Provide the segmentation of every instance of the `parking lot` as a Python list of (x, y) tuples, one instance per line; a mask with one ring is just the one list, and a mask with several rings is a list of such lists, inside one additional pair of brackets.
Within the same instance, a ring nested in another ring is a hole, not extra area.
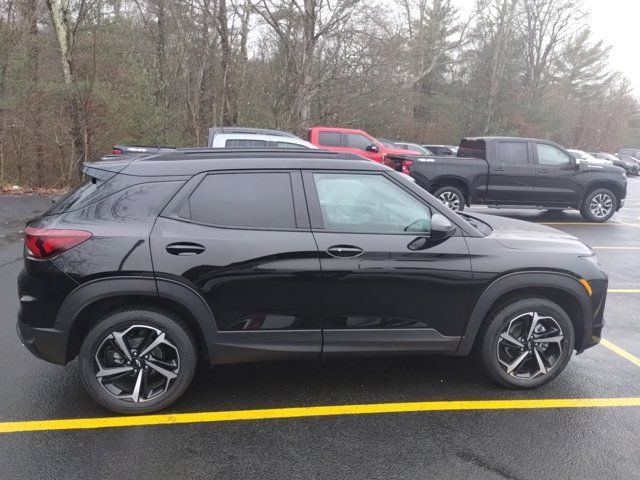
[(510, 391), (490, 383), (473, 358), (412, 357), (349, 359), (326, 361), (223, 366), (210, 371), (202, 367), (185, 396), (170, 409), (154, 416), (118, 417), (96, 405), (83, 390), (76, 362), (65, 368), (44, 363), (27, 352), (17, 339), (15, 328), (17, 301), (15, 279), (21, 267), (20, 231), (26, 219), (47, 207), (49, 198), (0, 196), (0, 353), (0, 478), (160, 478), (480, 478), (493, 479), (576, 478), (640, 479), (640, 178), (630, 178), (626, 206), (606, 224), (586, 224), (576, 212), (543, 212), (535, 210), (495, 210), (477, 207), (472, 210), (547, 224), (575, 235), (596, 250), (604, 270), (610, 275), (603, 343), (572, 359), (564, 373), (554, 381), (534, 391)]

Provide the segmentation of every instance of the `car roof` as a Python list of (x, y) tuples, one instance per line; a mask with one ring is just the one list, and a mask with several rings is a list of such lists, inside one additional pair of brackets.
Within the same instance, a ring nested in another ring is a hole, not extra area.
[(225, 170), (276, 169), (315, 169), (385, 171), (392, 171), (392, 169), (356, 154), (344, 152), (335, 152), (317, 149), (292, 149), (198, 148), (191, 148), (150, 155), (129, 156), (130, 163), (123, 169), (122, 160), (107, 156), (104, 160), (85, 164), (86, 168), (99, 170), (118, 171), (128, 175), (151, 176), (190, 176), (204, 171)]
[[(303, 145), (307, 148), (317, 149), (318, 147), (307, 141), (293, 135), (288, 136), (263, 133), (264, 132), (247, 134), (246, 132), (222, 132), (223, 137), (221, 138), (228, 139), (249, 140), (275, 141), (286, 142), (292, 144)], [(238, 148), (237, 146), (232, 148)]]
[(245, 127), (213, 127), (209, 129), (209, 135), (217, 134), (221, 133), (230, 134), (239, 134), (272, 135), (282, 137), (287, 137), (300, 138), (295, 135), (289, 132), (282, 131), (269, 129), (265, 129)]

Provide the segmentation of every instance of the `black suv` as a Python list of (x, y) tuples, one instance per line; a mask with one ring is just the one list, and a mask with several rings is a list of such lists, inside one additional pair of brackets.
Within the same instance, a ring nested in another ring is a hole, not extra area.
[(476, 351), (491, 377), (510, 388), (533, 388), (549, 381), (564, 369), (574, 349), (579, 353), (600, 341), (607, 283), (592, 250), (570, 235), (536, 224), (479, 214), (457, 215), (402, 174), (355, 155), (306, 150), (186, 150), (149, 156), (125, 157), (85, 165), (89, 180), (25, 228), (25, 266), (18, 280), (20, 304), (18, 330), (22, 342), (35, 356), (63, 366), (78, 356), (84, 383), (91, 396), (106, 408), (123, 413), (151, 412), (170, 405), (189, 387), (199, 359), (214, 365), (243, 362), (356, 355), (439, 354), (464, 356)]

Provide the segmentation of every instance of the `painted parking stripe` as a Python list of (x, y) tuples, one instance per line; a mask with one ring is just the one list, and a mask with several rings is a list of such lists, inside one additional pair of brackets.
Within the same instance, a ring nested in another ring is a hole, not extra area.
[(640, 367), (640, 358), (634, 355), (606, 339), (602, 338), (600, 343), (605, 347), (637, 366)]
[(599, 250), (640, 250), (640, 246), (595, 246), (591, 247), (591, 248)]
[(398, 413), (419, 412), (458, 411), (527, 410), (548, 409), (611, 407), (640, 407), (640, 397), (624, 397), (620, 398), (583, 398), (561, 399), (439, 401), (399, 403), (367, 404), (324, 406), (225, 411), (216, 411), (191, 413), (68, 419), (6, 422), (0, 423), (0, 433), (10, 433), (44, 431), (112, 428), (125, 427), (206, 423), (311, 417)]
[(628, 294), (636, 294), (640, 293), (640, 289), (608, 289), (607, 292), (609, 293)]

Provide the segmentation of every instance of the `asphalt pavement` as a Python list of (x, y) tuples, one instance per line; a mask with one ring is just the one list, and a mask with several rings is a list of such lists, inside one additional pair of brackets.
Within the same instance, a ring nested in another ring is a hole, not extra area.
[[(640, 479), (640, 406), (616, 406), (614, 399), (640, 399), (640, 342), (640, 178), (630, 178), (627, 205), (606, 224), (585, 224), (576, 212), (551, 213), (534, 210), (500, 210), (477, 208), (473, 210), (548, 224), (576, 235), (594, 248), (610, 280), (604, 335), (608, 341), (572, 358), (565, 372), (554, 381), (534, 391), (510, 391), (490, 383), (474, 358), (416, 357), (350, 359), (226, 366), (200, 370), (188, 392), (164, 414), (202, 413), (200, 422), (96, 429), (100, 421), (115, 416), (94, 403), (81, 387), (77, 362), (64, 367), (47, 364), (31, 356), (18, 341), (15, 331), (17, 300), (15, 280), (21, 266), (20, 230), (27, 218), (48, 207), (50, 198), (0, 196), (0, 424), (35, 420), (86, 419), (84, 429), (51, 430), (44, 424), (35, 432), (0, 433), (0, 479), (142, 479), (290, 478), (453, 479)], [(233, 421), (205, 421), (216, 412), (246, 411), (347, 405), (342, 415), (311, 414), (307, 417), (242, 419)], [(397, 413), (367, 413), (363, 405), (393, 405)], [(565, 407), (542, 408), (548, 398), (565, 401)], [(480, 401), (474, 410), (464, 410), (455, 401)], [(604, 406), (588, 407), (589, 399), (605, 399)], [(415, 402), (426, 402), (422, 411), (408, 411)], [(498, 408), (493, 400), (505, 401), (514, 408)], [(535, 401), (523, 410), (515, 406), (525, 400)]]

